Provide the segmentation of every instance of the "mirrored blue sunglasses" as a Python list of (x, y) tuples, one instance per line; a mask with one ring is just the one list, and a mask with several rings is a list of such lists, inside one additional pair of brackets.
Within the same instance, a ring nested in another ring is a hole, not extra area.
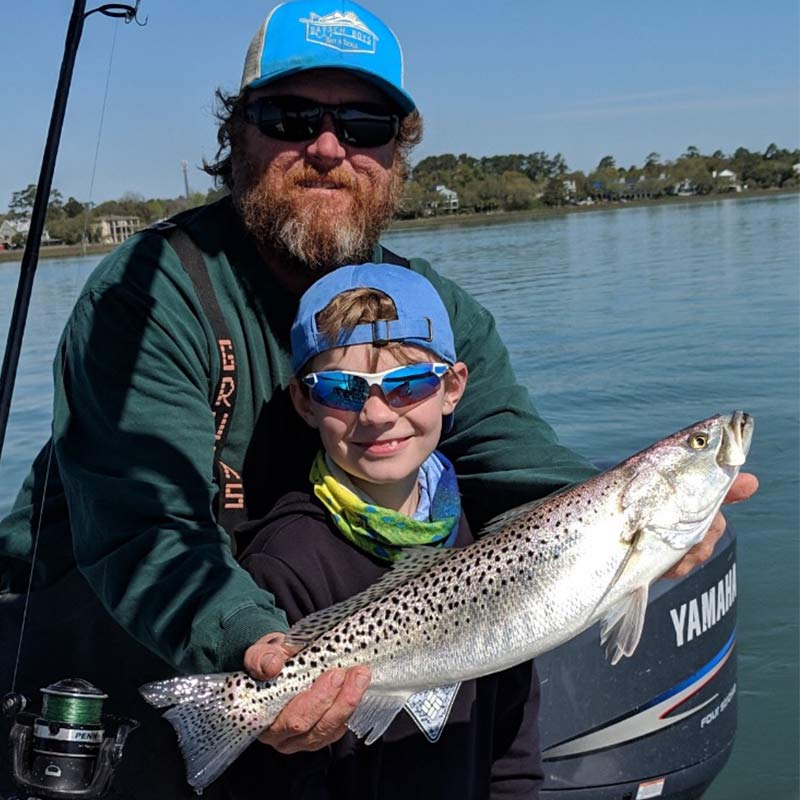
[(300, 380), (309, 387), (312, 399), (324, 406), (340, 410), (360, 412), (368, 398), (372, 386), (379, 386), (388, 405), (396, 409), (413, 405), (434, 395), (440, 386), (442, 377), (450, 367), (446, 363), (426, 362), (397, 367), (378, 373), (366, 373), (343, 370), (334, 370), (309, 373)]

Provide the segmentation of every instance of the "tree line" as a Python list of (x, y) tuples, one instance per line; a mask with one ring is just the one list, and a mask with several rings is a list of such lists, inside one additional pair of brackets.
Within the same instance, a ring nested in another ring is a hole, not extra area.
[[(762, 153), (741, 147), (728, 156), (719, 150), (708, 156), (692, 145), (675, 160), (664, 160), (659, 153), (651, 152), (642, 166), (619, 167), (611, 154), (603, 157), (591, 172), (571, 171), (561, 153), (551, 156), (541, 151), (528, 154), (497, 155), (478, 158), (465, 154), (446, 154), (426, 157), (414, 166), (404, 192), (399, 217), (408, 219), (454, 212), (454, 206), (437, 187), (443, 187), (457, 194), (459, 213), (509, 211), (636, 198), (657, 198), (675, 194), (705, 194), (768, 188), (799, 188), (800, 177), (794, 166), (800, 163), (800, 149), (788, 150), (771, 143)], [(143, 227), (189, 208), (216, 200), (226, 193), (222, 187), (203, 193), (196, 192), (187, 197), (147, 199), (130, 191), (120, 198), (91, 206), (71, 196), (65, 201), (57, 188), (51, 191), (46, 224), (50, 238), (68, 244), (98, 241), (100, 217), (111, 216), (137, 217)], [(32, 184), (12, 194), (7, 217), (12, 220), (30, 217), (37, 187)], [(13, 244), (24, 244), (24, 234), (15, 234)]]
[[(221, 194), (217, 189), (207, 193), (191, 193), (189, 197), (145, 199), (141, 194), (128, 192), (119, 199), (106, 201), (95, 205), (82, 202), (71, 196), (65, 201), (61, 192), (54, 188), (50, 195), (46, 220), (46, 229), (51, 239), (67, 244), (92, 243), (99, 241), (100, 232), (98, 223), (102, 217), (116, 216), (137, 217), (143, 227), (194, 206), (201, 205)], [(13, 193), (5, 217), (11, 221), (29, 218), (33, 208), (37, 186), (30, 183), (26, 188)], [(11, 238), (12, 245), (24, 245), (25, 234), (18, 233)]]
[(675, 160), (664, 160), (657, 152), (650, 152), (643, 165), (618, 166), (613, 156), (607, 155), (588, 173), (570, 170), (561, 154), (551, 157), (542, 152), (476, 158), (472, 156), (447, 154), (425, 158), (414, 167), (404, 195), (401, 216), (406, 219), (452, 212), (452, 207), (438, 187), (445, 187), (458, 195), (458, 212), (482, 212), (524, 210), (542, 206), (557, 206), (628, 199), (655, 198), (676, 194), (704, 194), (752, 189), (799, 187), (800, 177), (793, 167), (800, 162), (800, 149), (791, 151), (770, 143), (763, 153), (742, 147), (728, 155), (719, 150), (706, 156), (694, 145)]

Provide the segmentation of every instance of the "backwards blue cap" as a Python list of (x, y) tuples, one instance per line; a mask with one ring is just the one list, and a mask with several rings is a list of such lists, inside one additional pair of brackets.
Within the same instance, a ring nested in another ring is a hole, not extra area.
[[(393, 265), (368, 263), (361, 265), (337, 268), (314, 283), (302, 296), (291, 332), (292, 364), (295, 373), (314, 356), (337, 347), (369, 343), (380, 345), (390, 341), (417, 345), (427, 349), (449, 364), (457, 362), (453, 334), (447, 310), (436, 289), (426, 278), (410, 269)], [(334, 342), (318, 331), (316, 317), (339, 294), (357, 288), (369, 288), (381, 291), (393, 300), (398, 319), (357, 325), (353, 328), (341, 331)]]
[(378, 87), (406, 113), (414, 111), (415, 103), (403, 87), (403, 57), (399, 42), (391, 29), (365, 8), (348, 0), (296, 0), (276, 6), (254, 36), (247, 53), (240, 89), (255, 89), (283, 77), (306, 70), (332, 68), (354, 71)]

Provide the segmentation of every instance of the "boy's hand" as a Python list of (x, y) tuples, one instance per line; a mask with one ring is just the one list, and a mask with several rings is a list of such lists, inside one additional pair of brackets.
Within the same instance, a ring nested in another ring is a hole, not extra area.
[[(666, 573), (661, 577), (674, 579), (687, 575), (692, 569), (710, 558), (717, 542), (723, 534), (726, 527), (726, 522), (722, 513), (718, 512), (703, 540), (688, 551), (685, 556)], [(730, 489), (723, 502), (727, 504), (741, 502), (752, 496), (758, 488), (759, 483), (755, 475), (748, 473), (740, 473), (732, 484)]]
[[(361, 666), (348, 670), (334, 669), (323, 673), (310, 688), (300, 693), (290, 700), (270, 726), (259, 736), (259, 740), (284, 754), (320, 749), (340, 739), (347, 730), (346, 723), (360, 701), (369, 683), (370, 675), (368, 668)], [(285, 636), (280, 633), (266, 634), (245, 652), (244, 663), (247, 672), (259, 680), (269, 680), (279, 673), (287, 659), (300, 650), (285, 644)]]

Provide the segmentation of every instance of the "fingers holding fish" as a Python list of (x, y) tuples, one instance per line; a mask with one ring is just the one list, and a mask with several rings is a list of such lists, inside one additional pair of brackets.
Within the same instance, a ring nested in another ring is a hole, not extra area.
[[(661, 577), (671, 579), (684, 577), (696, 567), (705, 562), (712, 556), (717, 543), (724, 533), (727, 524), (723, 514), (718, 511), (704, 539), (689, 550), (683, 558)], [(748, 499), (757, 491), (759, 484), (758, 479), (751, 473), (740, 473), (733, 482), (723, 501), (724, 505), (742, 502)]]
[(347, 732), (347, 722), (361, 700), (370, 680), (370, 671), (363, 667), (356, 667), (346, 672), (342, 669), (330, 670), (319, 677), (310, 688), (294, 697), (281, 711), (273, 723), (258, 737), (261, 742), (271, 746), (282, 754), (319, 750), (340, 739)]
[(730, 489), (723, 501), (724, 504), (731, 504), (741, 502), (750, 498), (759, 489), (759, 482), (756, 476), (751, 473), (740, 473), (732, 484)]
[(246, 650), (244, 657), (244, 667), (251, 676), (259, 680), (269, 680), (278, 675), (288, 658), (298, 652), (300, 648), (286, 644), (284, 634), (277, 632), (267, 634), (259, 639)]
[(722, 513), (718, 511), (703, 540), (694, 546), (670, 569), (661, 577), (669, 579), (681, 578), (687, 575), (696, 567), (708, 560), (712, 555), (716, 545), (726, 529), (726, 522)]

